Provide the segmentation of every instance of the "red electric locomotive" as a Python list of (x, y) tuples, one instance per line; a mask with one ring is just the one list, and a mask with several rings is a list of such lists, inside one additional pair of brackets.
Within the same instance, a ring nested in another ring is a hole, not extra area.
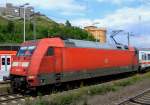
[(75, 40), (71, 39), (63, 40), (59, 38), (46, 38), (41, 40), (33, 41), (29, 41), (22, 44), (20, 49), (17, 55), (14, 59), (12, 64), (11, 73), (11, 84), (13, 89), (26, 88), (30, 89), (45, 85), (60, 83), (71, 81), (84, 79), (97, 77), (115, 74), (127, 72), (137, 71), (138, 69), (138, 56), (137, 51), (133, 48), (129, 48), (122, 45), (118, 46), (117, 47), (112, 45), (106, 44), (101, 44), (98, 42), (87, 41)]

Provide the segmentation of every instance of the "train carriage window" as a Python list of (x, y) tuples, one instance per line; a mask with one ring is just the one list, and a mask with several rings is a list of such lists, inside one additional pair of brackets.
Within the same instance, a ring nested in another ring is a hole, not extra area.
[(142, 60), (144, 60), (144, 54), (142, 54)]
[(5, 58), (2, 58), (2, 65), (5, 65)]
[(147, 60), (147, 56), (148, 55), (144, 54), (144, 60)]
[(10, 65), (10, 58), (7, 58), (7, 65)]
[(148, 54), (148, 60), (150, 60), (150, 54)]
[(47, 51), (46, 56), (53, 56), (54, 54), (54, 48), (53, 47), (49, 47)]
[(146, 60), (147, 56), (146, 58), (146, 54), (142, 54), (142, 60)]

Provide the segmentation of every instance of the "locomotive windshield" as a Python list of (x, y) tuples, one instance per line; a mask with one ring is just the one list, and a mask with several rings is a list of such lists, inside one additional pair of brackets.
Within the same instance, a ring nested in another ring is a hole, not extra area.
[(33, 53), (36, 47), (34, 46), (25, 46), (21, 47), (17, 55), (18, 56), (31, 56)]

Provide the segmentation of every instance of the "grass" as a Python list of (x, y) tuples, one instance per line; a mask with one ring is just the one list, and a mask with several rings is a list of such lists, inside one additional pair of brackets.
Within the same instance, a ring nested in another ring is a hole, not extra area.
[[(145, 73), (147, 74), (140, 75), (138, 74), (134, 76), (130, 77), (126, 79), (121, 80), (113, 81), (109, 83), (99, 84), (100, 85), (89, 86), (83, 87), (83, 86), (79, 89), (72, 90), (60, 93), (53, 94), (49, 96), (46, 98), (37, 98), (37, 100), (36, 100), (30, 104), (29, 103), (29, 102), (28, 100), (28, 104), (25, 105), (75, 105), (77, 104), (75, 104), (77, 101), (86, 100), (86, 97), (89, 96), (104, 94), (110, 92), (114, 92), (119, 90), (123, 88), (128, 86), (133, 85), (146, 79), (149, 79), (150, 77), (150, 73)], [(85, 103), (87, 102), (83, 103), (83, 104), (87, 104)]]

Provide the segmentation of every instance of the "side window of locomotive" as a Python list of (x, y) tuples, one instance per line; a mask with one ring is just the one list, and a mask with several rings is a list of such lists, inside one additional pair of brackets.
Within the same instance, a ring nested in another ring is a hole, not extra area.
[(46, 53), (46, 56), (53, 56), (54, 54), (54, 48), (53, 47), (49, 47)]

